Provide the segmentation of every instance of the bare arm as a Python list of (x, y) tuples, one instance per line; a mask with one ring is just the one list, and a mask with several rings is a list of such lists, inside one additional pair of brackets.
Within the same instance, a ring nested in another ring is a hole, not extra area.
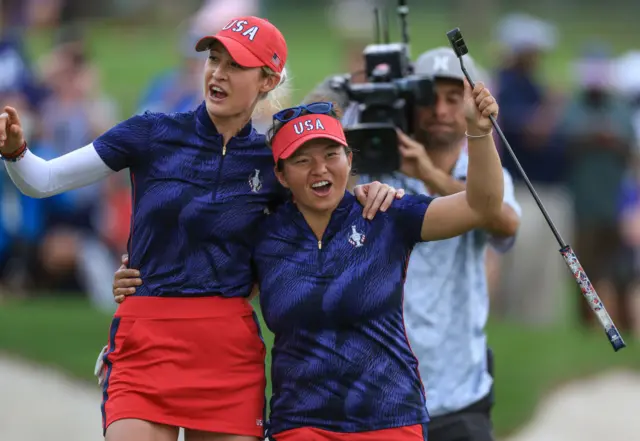
[[(506, 185), (505, 188), (505, 202), (503, 202), (500, 212), (496, 217), (489, 220), (482, 228), (493, 236), (500, 237), (510, 237), (515, 235), (520, 223), (520, 218), (518, 214), (506, 201)], [(424, 182), (428, 187), (433, 189), (436, 194), (446, 196), (465, 191), (467, 186), (465, 182), (457, 179), (444, 171), (439, 169), (434, 169), (430, 175), (429, 182)]]
[(450, 174), (441, 169), (437, 168), (434, 166), (430, 173), (428, 179), (423, 179), (423, 181), (427, 187), (435, 194), (446, 196), (461, 192), (466, 190), (466, 183), (456, 179)]
[(488, 223), (484, 227), (485, 230), (493, 236), (497, 238), (505, 238), (515, 236), (520, 225), (520, 217), (512, 207), (505, 203), (503, 203), (500, 213), (494, 219), (490, 219)]
[(28, 151), (23, 158), (15, 162), (5, 161), (5, 166), (10, 177), (19, 190), (26, 195), (35, 198), (45, 198), (88, 185), (98, 181), (115, 172), (105, 164), (96, 151), (92, 143), (60, 157), (48, 161)]

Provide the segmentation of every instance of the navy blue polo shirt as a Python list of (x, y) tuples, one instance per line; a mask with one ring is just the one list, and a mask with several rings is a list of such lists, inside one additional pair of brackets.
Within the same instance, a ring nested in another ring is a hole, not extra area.
[(407, 341), (403, 319), (403, 288), (409, 256), (414, 245), (420, 241), (423, 219), (431, 198), (424, 196), (407, 196), (395, 201), (387, 212), (380, 212), (370, 221), (362, 218), (362, 206), (347, 192), (332, 217), (322, 240), (318, 240), (293, 202), (286, 203), (267, 219), (253, 255), (260, 285), (260, 301), (266, 324), (275, 335), (272, 357), (272, 392), (269, 434), (301, 427), (313, 427), (336, 432), (360, 432), (426, 423), (428, 419), (424, 393), (415, 358)]
[(255, 280), (250, 261), (255, 235), (267, 214), (267, 208), (283, 200), (283, 192), (274, 175), (272, 153), (265, 143), (265, 137), (254, 130), (250, 123), (223, 148), (223, 137), (218, 133), (203, 104), (193, 112), (166, 114), (148, 112), (131, 118), (117, 125), (94, 141), (95, 149), (106, 164), (115, 171), (128, 168), (131, 176), (133, 208), (128, 247), (131, 267), (140, 270), (144, 284), (136, 290), (136, 296), (196, 296), (219, 295), (230, 297), (248, 296)]

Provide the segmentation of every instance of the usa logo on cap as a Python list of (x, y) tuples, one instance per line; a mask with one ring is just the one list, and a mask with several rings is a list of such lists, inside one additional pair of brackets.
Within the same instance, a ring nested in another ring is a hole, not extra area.
[(236, 62), (242, 66), (249, 68), (265, 66), (269, 67), (278, 73), (282, 72), (287, 59), (287, 46), (284, 37), (278, 29), (266, 19), (252, 16), (233, 18), (218, 33), (201, 38), (196, 45), (196, 51), (203, 51), (210, 50), (215, 41), (220, 42)]

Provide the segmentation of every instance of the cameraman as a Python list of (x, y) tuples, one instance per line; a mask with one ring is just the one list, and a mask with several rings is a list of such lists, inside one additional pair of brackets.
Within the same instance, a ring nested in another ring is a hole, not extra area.
[[(489, 300), (484, 258), (488, 243), (503, 253), (511, 247), (520, 222), (521, 209), (514, 197), (512, 178), (505, 169), (503, 212), (501, 217), (482, 231), (476, 231), (446, 240), (416, 245), (410, 259), (405, 286), (405, 321), (412, 348), (419, 362), (420, 373), (426, 389), (427, 407), (432, 419), (428, 426), (428, 440), (433, 441), (488, 441), (493, 439), (490, 417), (493, 378), (491, 354), (488, 349), (484, 329), (489, 311)], [(435, 78), (436, 105), (416, 108), (415, 139), (403, 134), (399, 135), (399, 150), (402, 158), (400, 170), (379, 179), (410, 194), (447, 195), (465, 190), (468, 157), (466, 151), (466, 123), (463, 109), (464, 77), (454, 52), (447, 48), (438, 48), (422, 54), (415, 64), (415, 74)], [(346, 98), (328, 90), (324, 83), (305, 102), (328, 96), (343, 105)], [(474, 61), (465, 55), (465, 64), (472, 78), (477, 78)], [(357, 105), (352, 105), (345, 115), (345, 124), (353, 123)], [(372, 177), (360, 176), (364, 181)]]
[[(405, 320), (411, 345), (418, 360), (421, 376), (425, 384), (428, 410), (431, 416), (428, 437), (429, 441), (483, 441), (493, 439), (490, 412), (492, 404), (492, 362), (484, 331), (489, 311), (489, 300), (485, 267), (485, 254), (488, 243), (502, 253), (512, 246), (520, 221), (521, 209), (515, 198), (511, 176), (505, 169), (504, 203), (501, 217), (483, 231), (476, 231), (443, 241), (419, 244), (414, 249), (409, 264), (405, 286)], [(415, 63), (415, 74), (435, 79), (436, 105), (429, 107), (417, 107), (414, 139), (401, 133), (399, 141), (402, 160), (400, 170), (381, 180), (404, 190), (409, 194), (446, 195), (464, 191), (468, 160), (466, 149), (466, 123), (463, 108), (464, 76), (455, 53), (449, 48), (438, 48), (422, 54)], [(473, 60), (467, 54), (465, 64), (472, 78), (478, 78)]]

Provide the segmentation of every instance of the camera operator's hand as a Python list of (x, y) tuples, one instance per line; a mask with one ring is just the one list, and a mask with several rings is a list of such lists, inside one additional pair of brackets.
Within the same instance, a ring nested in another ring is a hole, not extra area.
[(435, 168), (423, 145), (411, 138), (400, 130), (397, 129), (399, 147), (399, 151), (401, 156), (401, 162), (400, 171), (407, 176), (425, 181), (428, 181), (429, 176), (432, 174)]
[(497, 102), (482, 82), (478, 82), (472, 90), (467, 80), (464, 81), (465, 93), (465, 115), (467, 123), (467, 133), (473, 136), (478, 135), (482, 135), (489, 132), (492, 128), (492, 124), (489, 118), (490, 114), (497, 118), (499, 109)]

